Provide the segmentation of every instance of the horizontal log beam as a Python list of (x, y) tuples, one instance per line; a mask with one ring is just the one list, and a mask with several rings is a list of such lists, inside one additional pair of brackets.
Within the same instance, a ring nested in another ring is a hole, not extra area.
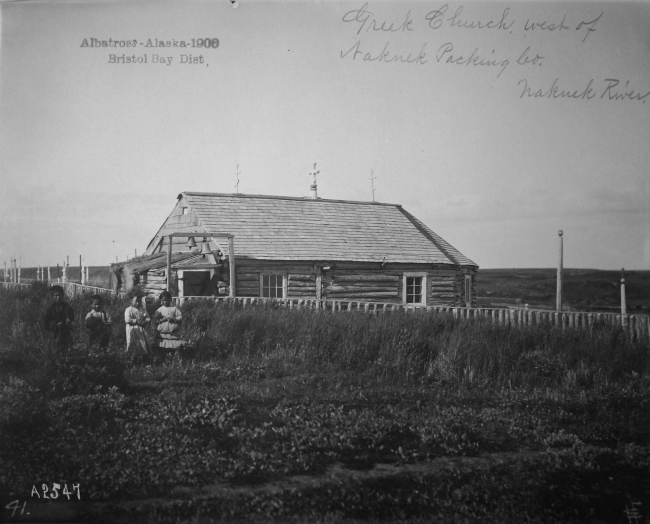
[(315, 275), (297, 274), (289, 274), (289, 282), (296, 281), (306, 281), (315, 282), (316, 278)]
[(383, 282), (388, 281), (397, 282), (400, 280), (400, 276), (396, 275), (368, 274), (360, 274), (356, 275), (344, 274), (339, 275), (334, 275), (331, 280), (338, 281), (374, 281)]
[(315, 289), (315, 282), (301, 281), (294, 281), (290, 280), (288, 283), (288, 287), (291, 288), (309, 287)]
[(324, 288), (325, 293), (340, 292), (345, 292), (349, 291), (358, 292), (366, 291), (373, 292), (392, 292), (397, 293), (400, 289), (396, 286), (366, 286), (344, 285), (331, 285)]
[(287, 266), (243, 266), (239, 262), (237, 267), (243, 270), (243, 272), (250, 273), (280, 274), (285, 274), (308, 275), (312, 274), (311, 267)]
[(241, 288), (258, 289), (260, 288), (259, 282), (242, 282), (236, 281), (236, 285), (237, 289)]
[(370, 297), (374, 298), (383, 297), (389, 298), (398, 296), (398, 293), (376, 292), (343, 292), (339, 293), (326, 293), (326, 299), (344, 300), (345, 297), (352, 298), (356, 300), (359, 300), (365, 297)]
[[(360, 262), (356, 263), (350, 262), (335, 262), (331, 263), (334, 265), (333, 271), (341, 272), (341, 274), (358, 272), (367, 273), (367, 271), (400, 274), (404, 271), (426, 271), (431, 270), (431, 264), (403, 263), (395, 262), (388, 262), (382, 268), (380, 261), (376, 262)], [(454, 266), (449, 266), (449, 270), (455, 270)]]
[(325, 281), (324, 284), (331, 286), (356, 286), (371, 287), (400, 288), (402, 284), (396, 281), (345, 281), (336, 280), (332, 281)]
[(166, 285), (166, 279), (165, 281), (157, 282), (150, 282), (144, 283), (142, 284), (149, 287), (164, 286)]

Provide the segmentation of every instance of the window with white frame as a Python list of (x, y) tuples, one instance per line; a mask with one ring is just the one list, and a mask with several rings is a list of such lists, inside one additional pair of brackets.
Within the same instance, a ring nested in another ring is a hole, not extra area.
[(403, 295), (405, 304), (422, 305), (426, 305), (426, 273), (418, 272), (409, 272), (403, 274)]
[(284, 275), (278, 274), (262, 274), (260, 277), (261, 296), (271, 298), (284, 298), (284, 282), (285, 280)]

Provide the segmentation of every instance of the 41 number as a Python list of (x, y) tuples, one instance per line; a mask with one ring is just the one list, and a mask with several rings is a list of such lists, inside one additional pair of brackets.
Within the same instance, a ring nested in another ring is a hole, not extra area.
[(20, 507), (20, 515), (23, 515), (24, 512), (26, 507), (26, 500), (23, 504), (21, 508), (19, 500), (14, 500), (5, 506), (5, 509), (13, 510), (11, 515), (13, 518), (16, 513), (16, 512)]

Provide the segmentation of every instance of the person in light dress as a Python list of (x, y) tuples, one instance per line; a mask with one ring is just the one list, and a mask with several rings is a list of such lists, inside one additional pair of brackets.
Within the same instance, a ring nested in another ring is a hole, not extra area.
[(160, 296), (162, 306), (154, 313), (154, 323), (156, 327), (156, 346), (161, 349), (180, 349), (184, 347), (186, 343), (180, 337), (180, 331), (182, 320), (182, 315), (179, 308), (171, 305), (172, 298), (170, 292), (164, 291)]
[(130, 306), (125, 311), (126, 336), (127, 350), (133, 360), (140, 360), (151, 352), (151, 345), (145, 329), (150, 324), (150, 318), (142, 302), (142, 297), (136, 293), (132, 297)]

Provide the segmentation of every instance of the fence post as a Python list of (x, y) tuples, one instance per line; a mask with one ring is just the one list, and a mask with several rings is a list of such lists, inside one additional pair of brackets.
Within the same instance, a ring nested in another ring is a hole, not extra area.
[(557, 272), (556, 304), (556, 311), (561, 312), (562, 310), (562, 290), (563, 268), (563, 231), (559, 229), (558, 233), (559, 237), (559, 256)]

